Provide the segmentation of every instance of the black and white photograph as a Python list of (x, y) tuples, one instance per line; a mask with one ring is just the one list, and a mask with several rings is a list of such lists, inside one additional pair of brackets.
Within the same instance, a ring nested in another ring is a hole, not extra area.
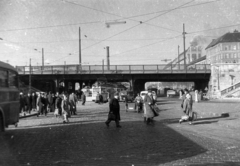
[(0, 166), (240, 166), (240, 0), (0, 0)]

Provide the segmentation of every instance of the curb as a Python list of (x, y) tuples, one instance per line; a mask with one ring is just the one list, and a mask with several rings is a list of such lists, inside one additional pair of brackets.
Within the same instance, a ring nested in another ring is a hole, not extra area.
[(39, 113), (35, 113), (31, 114), (23, 116), (19, 116), (19, 119), (27, 118), (28, 117), (37, 116), (38, 114)]

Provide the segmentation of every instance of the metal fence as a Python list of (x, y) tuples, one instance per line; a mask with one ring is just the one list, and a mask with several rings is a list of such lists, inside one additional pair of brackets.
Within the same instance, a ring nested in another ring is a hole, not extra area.
[(18, 66), (16, 67), (19, 74), (25, 75), (29, 75), (31, 70), (31, 74), (37, 74), (35, 75), (44, 74), (48, 74), (46, 75), (52, 74), (56, 75), (57, 74), (142, 74), (147, 73), (145, 74), (167, 73), (210, 73), (211, 71), (210, 65), (204, 64), (195, 64), (197, 65), (192, 65), (185, 68), (184, 65), (170, 66), (169, 65), (166, 69), (166, 65), (112, 65), (108, 66), (98, 65), (67, 65), (45, 66), (30, 66)]

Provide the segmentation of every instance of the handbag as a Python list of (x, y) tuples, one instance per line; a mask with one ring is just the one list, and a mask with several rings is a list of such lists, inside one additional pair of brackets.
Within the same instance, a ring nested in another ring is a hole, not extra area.
[(59, 115), (59, 110), (60, 109), (56, 108), (54, 114), (55, 115)]
[(115, 120), (116, 118), (116, 117), (111, 111), (108, 115), (108, 120)]

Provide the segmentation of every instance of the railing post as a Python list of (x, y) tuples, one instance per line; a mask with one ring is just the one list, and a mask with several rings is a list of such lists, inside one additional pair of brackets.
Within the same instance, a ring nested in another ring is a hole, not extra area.
[(129, 73), (131, 73), (131, 65), (129, 65)]
[(41, 68), (41, 74), (43, 74), (44, 67), (42, 65)]
[(115, 70), (117, 74), (117, 65), (115, 65)]
[(65, 74), (65, 64), (64, 66), (64, 76)]
[(23, 67), (24, 69), (24, 76), (25, 74), (25, 66)]
[(53, 66), (51, 66), (52, 74), (53, 76)]
[(197, 64), (195, 64), (195, 73), (197, 73)]
[(91, 66), (89, 64), (89, 75), (91, 72)]
[(173, 73), (172, 66), (172, 62), (171, 65), (171, 73)]
[(145, 73), (144, 64), (143, 66), (143, 73)]
[(104, 65), (102, 65), (102, 72), (104, 75)]
[(206, 64), (204, 64), (205, 72), (206, 74)]
[(159, 68), (157, 64), (157, 73), (159, 73)]

